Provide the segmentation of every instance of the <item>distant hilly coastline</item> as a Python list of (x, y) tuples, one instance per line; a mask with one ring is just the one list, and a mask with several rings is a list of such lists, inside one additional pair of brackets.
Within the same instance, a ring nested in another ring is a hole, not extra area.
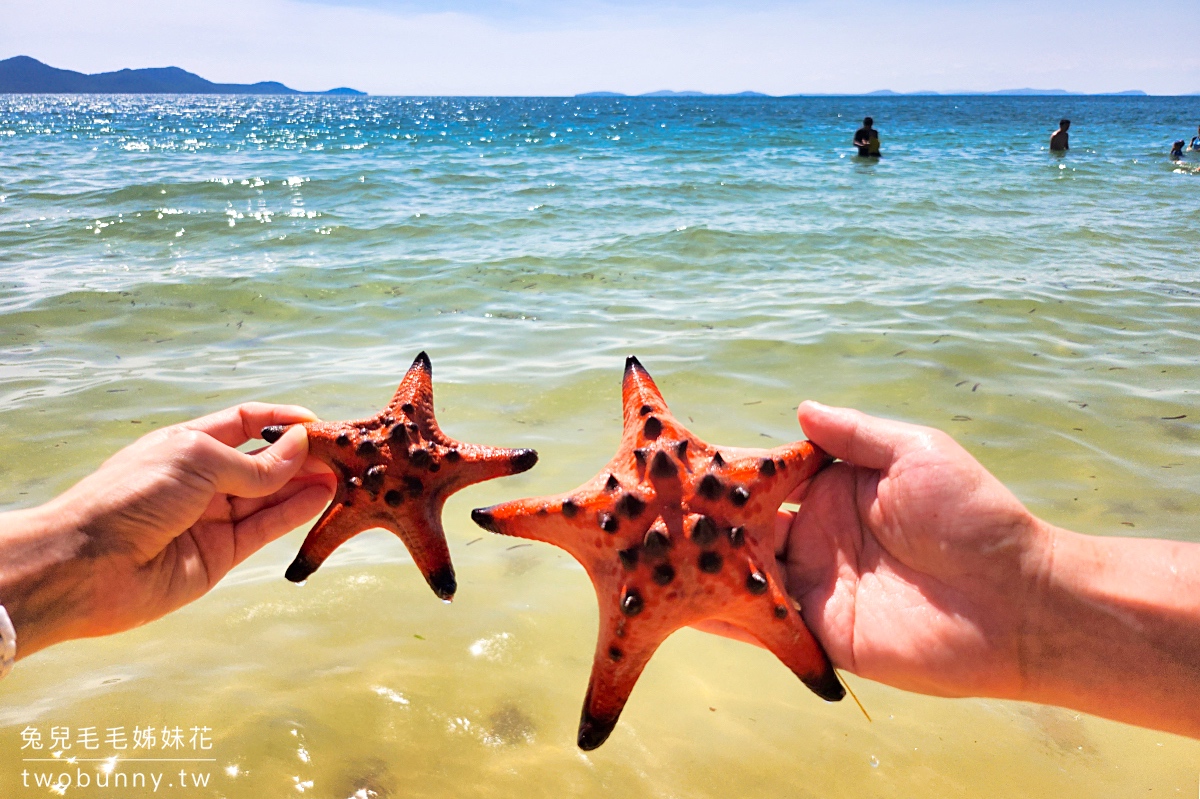
[(957, 91), (945, 92), (923, 91), (904, 93), (895, 92), (890, 90), (881, 90), (868, 93), (862, 96), (1140, 96), (1149, 96), (1146, 92), (1139, 90), (1132, 90), (1113, 92), (1094, 93), (1072, 92), (1060, 89), (1045, 89), (1021, 88), (987, 92), (971, 91)]
[[(0, 60), (0, 94), (64, 93), (69, 94), (196, 94), (367, 96), (366, 92), (346, 87), (340, 87), (324, 91), (300, 91), (276, 81), (266, 81), (249, 84), (215, 83), (178, 67), (126, 69), (110, 72), (90, 74), (52, 67), (32, 57), (21, 55)], [(855, 96), (874, 97), (966, 96), (1148, 96), (1146, 92), (1139, 90), (1089, 94), (1058, 89), (1019, 88), (995, 91), (897, 92), (887, 89), (858, 94), (834, 93), (802, 93), (775, 95), (754, 91), (730, 93), (711, 93), (694, 90), (662, 90), (638, 94), (607, 91), (578, 92), (575, 97), (602, 98), (750, 98)], [(1183, 96), (1200, 96), (1200, 92), (1194, 92)]]
[(112, 72), (89, 74), (52, 67), (29, 56), (17, 56), (0, 61), (0, 93), (32, 94), (36, 93), (95, 94), (208, 94), (271, 95), (336, 95), (363, 96), (367, 93), (350, 88), (341, 87), (321, 92), (298, 91), (274, 80), (249, 84), (218, 84), (177, 67), (126, 69)]
[(730, 94), (713, 94), (697, 91), (677, 91), (663, 90), (635, 95), (606, 91), (587, 92), (574, 95), (578, 97), (714, 97), (822, 97), (845, 96), (885, 97), (946, 96), (1140, 96), (1148, 96), (1146, 92), (1139, 90), (1091, 94), (1055, 89), (1043, 89), (1023, 88), (987, 92), (975, 91), (958, 91), (946, 92), (924, 91), (902, 93), (889, 90), (880, 90), (859, 94), (832, 94), (806, 93), (783, 95), (771, 95), (759, 92), (747, 91)]
[(660, 91), (648, 91), (643, 95), (627, 95), (617, 91), (586, 91), (574, 96), (579, 97), (771, 97), (774, 95), (765, 95), (760, 91), (738, 91), (731, 95), (711, 95), (706, 91), (672, 91), (667, 88)]

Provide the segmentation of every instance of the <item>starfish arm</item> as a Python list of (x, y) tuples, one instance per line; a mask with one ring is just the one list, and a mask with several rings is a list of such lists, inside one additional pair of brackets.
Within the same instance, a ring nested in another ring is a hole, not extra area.
[(477, 508), (472, 511), (472, 520), (481, 527), (493, 533), (549, 543), (568, 549), (572, 537), (576, 532), (574, 524), (560, 513), (551, 514), (549, 509), (560, 508), (567, 495), (559, 495), (515, 500), (483, 508)]
[(598, 590), (601, 610), (599, 634), (589, 683), (582, 710), (577, 740), (579, 748), (590, 751), (603, 744), (613, 730), (632, 691), (646, 664), (665, 638), (673, 629), (661, 634), (659, 625), (638, 625), (636, 619), (631, 619)]
[(653, 415), (673, 420), (665, 400), (655, 382), (636, 357), (628, 356), (622, 383), (623, 433), (622, 448), (630, 447), (642, 431), (646, 417)]
[[(799, 486), (830, 464), (834, 458), (809, 441), (805, 440), (795, 442), (771, 449), (765, 459), (759, 461), (758, 467), (762, 490), (766, 494), (768, 503), (780, 504)], [(767, 458), (775, 465), (774, 469), (766, 466)], [(764, 474), (764, 469), (774, 474)]]
[(309, 454), (327, 464), (337, 473), (347, 468), (346, 460), (347, 456), (346, 446), (337, 444), (338, 436), (346, 431), (346, 424), (342, 422), (332, 422), (318, 421), (305, 424), (309, 445)]
[(826, 653), (804, 623), (798, 608), (783, 589), (777, 575), (771, 570), (757, 572), (765, 577), (766, 589), (756, 601), (729, 606), (716, 618), (736, 625), (758, 640), (794, 673), (811, 690), (826, 701), (839, 701), (844, 697), (845, 691)]
[(442, 431), (436, 419), (433, 395), (432, 372), (432, 364), (426, 353), (422, 351), (416, 358), (405, 375), (391, 400), (382, 415), (394, 418), (406, 417), (416, 428), (413, 433), (428, 441), (449, 449), (461, 446)]
[[(613, 500), (598, 497), (599, 492), (584, 487), (559, 495), (516, 500), (472, 511), (472, 519), (481, 527), (495, 533), (553, 544), (565, 550), (588, 568), (599, 552), (603, 551), (614, 533), (605, 530), (606, 521), (612, 520), (632, 525), (633, 521), (616, 519), (617, 514), (594, 510), (598, 506), (603, 508), (614, 504)], [(646, 531), (643, 524), (641, 535)]]
[[(385, 412), (395, 417), (401, 414), (423, 418), (433, 418), (434, 414), (433, 400), (432, 365), (426, 353), (422, 351), (416, 357), (403, 378)], [(402, 407), (409, 404), (420, 411), (415, 411)]]
[(448, 440), (451, 451), (457, 452), (460, 460), (456, 469), (452, 492), (470, 485), (497, 478), (518, 474), (530, 470), (538, 461), (537, 451), (530, 449), (517, 449), (465, 444)]
[(741, 486), (757, 506), (776, 508), (798, 487), (831, 462), (832, 458), (809, 441), (797, 441), (768, 450), (758, 449), (722, 448), (723, 456), (727, 463), (720, 474), (732, 486)]
[(300, 583), (304, 581), (343, 543), (363, 530), (362, 526), (346, 502), (347, 496), (340, 486), (333, 500), (307, 535), (301, 549), (287, 569), (285, 576), (289, 581)]
[(390, 531), (401, 539), (426, 581), (438, 597), (447, 602), (451, 601), (457, 589), (456, 579), (441, 520), (442, 500), (431, 503), (424, 503), (378, 518), (379, 526)]

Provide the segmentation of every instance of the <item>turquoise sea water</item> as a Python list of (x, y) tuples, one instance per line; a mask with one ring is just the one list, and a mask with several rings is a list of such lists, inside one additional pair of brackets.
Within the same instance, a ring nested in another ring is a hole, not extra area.
[[(467, 489), (447, 504), (446, 527), (462, 587), (452, 607), (435, 601), (395, 537), (376, 531), (353, 539), (300, 590), (282, 580), (304, 530), (265, 549), (202, 602), (122, 637), (63, 645), (24, 661), (2, 687), (0, 785), (18, 786), (25, 726), (207, 725), (215, 731), (211, 785), (194, 796), (691, 796), (764, 793), (861, 796), (1194, 795), (1200, 744), (1056, 710), (990, 701), (925, 699), (849, 678), (875, 720), (868, 724), (851, 704), (823, 705), (766, 652), (683, 630), (652, 661), (609, 744), (585, 757), (573, 745), (594, 640), (595, 602), (585, 574), (559, 550), (490, 536), (469, 523), (468, 509), (506, 498), (568, 490), (606, 463), (619, 440), (619, 380), (625, 355), (635, 352), (655, 376), (677, 415), (708, 441), (757, 447), (799, 438), (793, 407), (808, 397), (949, 430), (1043, 518), (1086, 533), (1200, 539), (1200, 154), (1176, 165), (1166, 152), (1200, 123), (1200, 98), (427, 99), (0, 97), (0, 482), (3, 507), (24, 507), (52, 496), (144, 431), (250, 399), (303, 403), (326, 418), (361, 418), (382, 406), (418, 350), (431, 354), (442, 427), (462, 440), (539, 449), (533, 472)], [(857, 160), (848, 142), (865, 113), (881, 128), (883, 160)], [(1073, 119), (1070, 154), (1048, 154), (1047, 137), (1062, 115)]]

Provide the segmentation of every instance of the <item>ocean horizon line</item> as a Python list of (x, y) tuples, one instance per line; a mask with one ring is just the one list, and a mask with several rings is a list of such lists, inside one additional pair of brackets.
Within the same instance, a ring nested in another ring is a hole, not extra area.
[(130, 68), (91, 74), (53, 67), (26, 54), (0, 60), (0, 94), (102, 94), (125, 95), (137, 94), (220, 95), (321, 95), (399, 97), (486, 97), (651, 98), (743, 98), (778, 99), (816, 97), (968, 97), (991, 96), (1016, 97), (1183, 97), (1200, 96), (1200, 90), (1178, 94), (1153, 94), (1138, 88), (1100, 92), (1083, 92), (1057, 88), (1046, 89), (1029, 87), (982, 90), (973, 89), (898, 91), (884, 88), (865, 92), (794, 92), (774, 94), (752, 90), (733, 92), (713, 92), (665, 89), (634, 93), (603, 90), (568, 93), (452, 93), (392, 92), (370, 93), (342, 86), (324, 91), (301, 91), (274, 80), (238, 84), (214, 82), (179, 67)]
[(242, 96), (317, 97), (325, 99), (360, 100), (369, 98), (460, 99), (593, 99), (638, 100), (706, 99), (713, 100), (779, 100), (835, 98), (906, 99), (1002, 98), (1013, 99), (1077, 99), (1094, 98), (1117, 99), (1191, 98), (1200, 97), (1200, 92), (1180, 94), (1153, 94), (1145, 92), (1082, 93), (1030, 93), (974, 92), (947, 93), (927, 92), (899, 93), (895, 92), (847, 93), (802, 93), (779, 95), (760, 93), (722, 93), (631, 94), (592, 92), (570, 94), (442, 93), (371, 93), (357, 90), (354, 94), (335, 92), (283, 92), (259, 91), (254, 93), (213, 91), (199, 92), (175, 91), (54, 92), (50, 91), (0, 91), (0, 96), (170, 96), (185, 97)]
[(940, 91), (926, 90), (907, 92), (900, 92), (888, 89), (875, 90), (867, 92), (800, 92), (776, 95), (755, 91), (747, 91), (727, 93), (713, 93), (697, 91), (678, 91), (664, 90), (634, 94), (606, 91), (591, 91), (574, 94), (573, 97), (605, 97), (634, 99), (645, 98), (656, 99), (677, 97), (744, 98), (782, 99), (798, 97), (1026, 97), (1185, 97), (1200, 96), (1200, 91), (1180, 94), (1154, 94), (1138, 89), (1103, 92), (1081, 92), (1058, 89), (1021, 88), (998, 90), (968, 90)]

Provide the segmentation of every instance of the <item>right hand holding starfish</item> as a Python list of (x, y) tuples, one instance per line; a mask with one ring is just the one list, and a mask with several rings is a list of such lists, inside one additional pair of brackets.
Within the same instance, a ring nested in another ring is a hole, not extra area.
[(807, 620), (837, 664), (860, 675), (912, 691), (945, 696), (1017, 696), (1021, 691), (1022, 637), (1049, 563), (1051, 536), (1021, 502), (947, 434), (933, 429), (877, 418), (855, 411), (806, 402), (798, 409), (801, 426), (812, 441), (842, 461), (819, 473), (792, 498), (803, 503), (797, 512), (786, 514), (786, 535), (781, 550), (792, 594), (799, 598)]
[(783, 561), (791, 593), (800, 601), (806, 622), (838, 667), (903, 689), (941, 696), (987, 696), (1056, 704), (1132, 723), (1200, 738), (1200, 544), (1084, 535), (1056, 527), (1038, 518), (952, 438), (934, 429), (872, 417), (858, 411), (804, 402), (798, 418), (808, 438), (841, 461), (819, 473), (797, 492), (798, 512), (781, 512), (777, 556)]

